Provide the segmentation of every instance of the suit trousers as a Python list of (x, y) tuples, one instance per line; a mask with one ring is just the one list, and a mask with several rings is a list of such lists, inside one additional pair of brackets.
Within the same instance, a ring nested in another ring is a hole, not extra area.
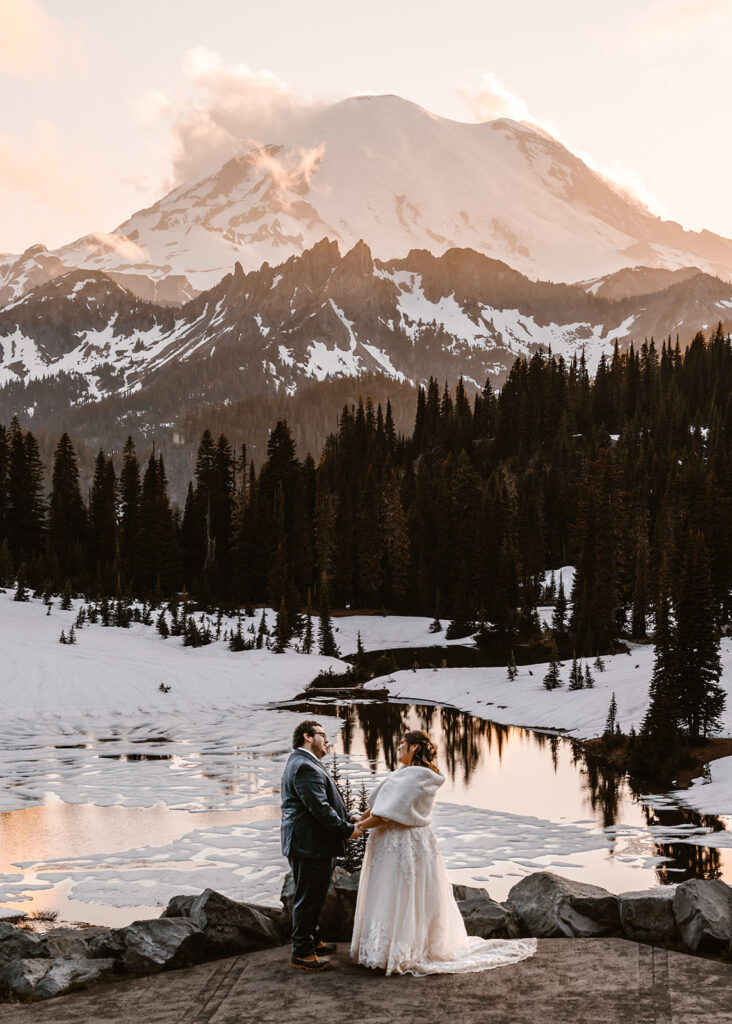
[(293, 909), (292, 954), (298, 957), (305, 957), (313, 954), (320, 939), (318, 923), (330, 883), (334, 865), (334, 858), (300, 858), (294, 857), (289, 859), (295, 886)]

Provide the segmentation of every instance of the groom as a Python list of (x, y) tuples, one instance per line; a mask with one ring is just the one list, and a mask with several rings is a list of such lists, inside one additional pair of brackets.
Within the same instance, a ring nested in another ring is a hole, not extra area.
[(348, 813), (335, 784), (321, 762), (327, 750), (327, 737), (320, 723), (308, 719), (298, 725), (293, 734), (293, 751), (286, 764), (281, 783), (282, 820), (281, 827), (282, 851), (289, 861), (295, 886), (293, 911), (292, 966), (317, 972), (332, 967), (331, 962), (320, 955), (334, 952), (336, 947), (320, 941), (318, 922), (330, 883), (334, 857), (345, 854), (345, 841), (361, 834), (348, 819)]

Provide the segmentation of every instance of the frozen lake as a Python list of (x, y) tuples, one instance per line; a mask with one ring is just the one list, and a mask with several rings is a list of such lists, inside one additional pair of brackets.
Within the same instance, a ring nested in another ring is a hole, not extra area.
[(154, 716), (131, 707), (122, 714), (79, 715), (60, 724), (56, 715), (0, 723), (3, 781), (0, 812), (0, 907), (22, 910), (53, 908), (64, 918), (114, 924), (156, 914), (172, 895), (213, 887), (239, 899), (276, 902), (286, 865), (279, 852), (279, 779), (295, 722), (313, 715), (323, 722), (335, 749), (342, 775), (357, 790), (392, 768), (400, 733), (407, 727), (426, 728), (437, 741), (446, 784), (440, 791), (434, 824), (453, 880), (485, 886), (500, 900), (522, 874), (545, 868), (618, 891), (681, 880), (691, 874), (732, 879), (732, 816), (705, 817), (655, 799), (653, 807), (634, 798), (623, 781), (587, 766), (577, 745), (558, 737), (494, 723), (446, 707), (368, 701), (355, 704), (329, 702), (272, 706), (166, 710)]

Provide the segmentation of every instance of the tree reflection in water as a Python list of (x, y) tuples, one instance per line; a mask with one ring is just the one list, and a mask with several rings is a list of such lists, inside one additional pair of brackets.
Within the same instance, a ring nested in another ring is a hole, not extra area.
[[(578, 780), (594, 813), (606, 829), (618, 823), (623, 803), (633, 800), (640, 806), (647, 825), (672, 828), (687, 824), (722, 832), (726, 827), (720, 818), (677, 807), (654, 809), (640, 802), (640, 794), (632, 790), (625, 775), (586, 753), (583, 743), (573, 739), (496, 724), (449, 707), (401, 704), (388, 702), (340, 703), (328, 704), (297, 703), (296, 709), (312, 716), (337, 716), (344, 722), (340, 738), (345, 755), (352, 754), (359, 732), (372, 773), (376, 773), (380, 760), (392, 771), (397, 765), (396, 751), (403, 734), (411, 729), (422, 729), (438, 740), (441, 771), (454, 782), (458, 778), (467, 786), (482, 761), (494, 753), (500, 763), (506, 745), (518, 735), (524, 743), (527, 738), (550, 755), (554, 775), (558, 774), (561, 752), (568, 743)], [(655, 867), (659, 882), (665, 884), (681, 881), (688, 877), (715, 878), (722, 876), (720, 851), (691, 843), (655, 843), (653, 852), (668, 861)]]

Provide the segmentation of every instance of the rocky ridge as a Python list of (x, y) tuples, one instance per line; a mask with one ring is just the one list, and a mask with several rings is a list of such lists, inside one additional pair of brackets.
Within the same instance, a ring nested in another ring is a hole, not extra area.
[[(231, 956), (285, 943), (289, 939), (294, 888), (289, 874), (283, 885), (280, 909), (239, 903), (209, 889), (197, 896), (174, 896), (159, 919), (139, 921), (121, 929), (53, 929), (41, 937), (6, 923), (0, 923), (0, 986), (17, 999), (43, 999), (116, 974), (144, 975), (184, 966), (222, 956)], [(631, 939), (702, 954), (725, 957), (732, 954), (732, 889), (720, 880), (691, 879), (678, 885), (616, 896), (599, 887), (566, 879), (547, 871), (526, 876), (512, 888), (504, 904), (492, 900), (485, 889), (453, 885), (454, 895), (469, 934), (487, 938), (580, 938), (621, 935)], [(348, 942), (351, 936), (360, 874), (336, 868), (320, 921), (322, 931), (331, 941)]]
[(237, 400), (248, 395), (283, 390), (291, 395), (304, 381), (377, 372), (400, 382), (424, 383), (430, 376), (453, 380), (462, 375), (469, 387), (481, 388), (487, 377), (499, 386), (516, 357), (548, 349), (569, 359), (584, 354), (591, 372), (617, 341), (621, 348), (647, 338), (679, 337), (684, 346), (699, 329), (732, 325), (732, 285), (697, 270), (652, 279), (647, 294), (628, 294), (644, 276), (641, 268), (623, 285), (625, 297), (605, 299), (587, 287), (533, 281), (509, 266), (470, 249), (453, 249), (438, 257), (424, 250), (412, 250), (405, 259), (377, 260), (363, 241), (342, 256), (337, 243), (323, 240), (304, 253), (279, 265), (245, 273), (239, 264), (218, 284), (177, 309), (143, 300), (104, 272), (78, 270), (60, 274), (0, 310), (0, 419), (25, 408), (29, 417), (49, 403), (88, 403), (112, 396), (128, 396), (164, 382), (178, 405)]

